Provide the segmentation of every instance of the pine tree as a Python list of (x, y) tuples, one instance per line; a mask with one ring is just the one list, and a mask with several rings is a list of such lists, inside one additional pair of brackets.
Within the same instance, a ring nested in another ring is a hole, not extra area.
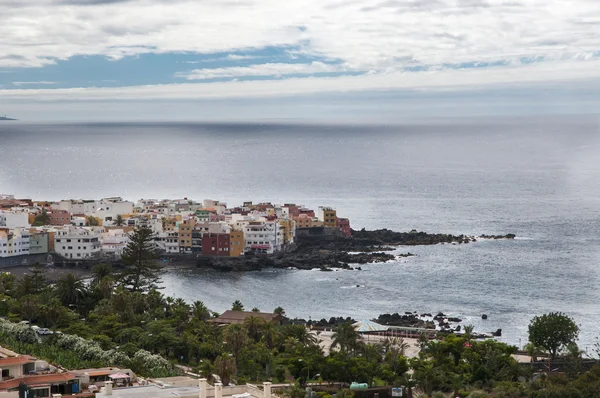
[(136, 292), (143, 292), (158, 288), (158, 286), (161, 282), (160, 276), (162, 272), (161, 266), (156, 260), (156, 254), (153, 242), (154, 238), (154, 234), (151, 228), (147, 226), (139, 226), (129, 236), (130, 241), (123, 252), (122, 259), (127, 266), (124, 270), (121, 275), (120, 281), (122, 285), (131, 291)]

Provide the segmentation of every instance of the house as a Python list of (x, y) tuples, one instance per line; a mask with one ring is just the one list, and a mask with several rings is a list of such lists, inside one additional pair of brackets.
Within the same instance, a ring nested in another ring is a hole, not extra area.
[(244, 225), (245, 251), (258, 254), (271, 254), (281, 250), (284, 243), (283, 231), (278, 220), (271, 221), (251, 221)]
[(129, 369), (121, 369), (113, 367), (106, 367), (104, 368), (82, 369), (71, 371), (78, 380), (80, 385), (94, 385), (98, 387), (103, 387), (107, 381), (115, 382), (115, 378), (121, 378), (117, 380), (122, 380), (124, 384), (130, 385), (134, 381), (136, 380), (136, 376), (134, 372)]
[(327, 207), (319, 206), (318, 211), (318, 220), (323, 223), (324, 226), (331, 227), (336, 227), (336, 218), (337, 220), (336, 210), (332, 209), (331, 207)]
[(282, 323), (283, 317), (279, 314), (271, 313), (240, 311), (227, 310), (217, 318), (211, 319), (210, 321), (217, 324), (221, 325), (238, 324), (243, 324), (246, 319), (252, 317), (257, 317), (261, 318), (266, 322), (271, 322), (279, 325)]
[(0, 228), (0, 258), (7, 257), (12, 257), (16, 256), (29, 255), (30, 243), (30, 234), (28, 229), (24, 228), (11, 229), (5, 228)]
[(97, 230), (89, 228), (70, 226), (66, 226), (55, 233), (55, 252), (64, 257), (70, 259), (89, 259), (97, 257), (101, 251), (101, 233)]
[[(36, 358), (25, 355), (0, 358), (0, 366), (2, 377), (0, 384), (0, 393), (16, 393), (22, 388), (21, 385), (25, 385), (30, 392), (30, 397), (49, 397), (53, 394), (70, 394), (80, 392), (79, 383), (74, 374), (70, 372), (53, 372), (36, 369)], [(20, 395), (16, 394), (15, 397)]]
[(203, 255), (214, 256), (230, 256), (230, 234), (224, 233), (204, 233), (202, 236), (202, 242), (201, 246)]
[(69, 225), (71, 222), (71, 213), (65, 210), (56, 209), (50, 211), (47, 213), (48, 217), (48, 225), (60, 226)]

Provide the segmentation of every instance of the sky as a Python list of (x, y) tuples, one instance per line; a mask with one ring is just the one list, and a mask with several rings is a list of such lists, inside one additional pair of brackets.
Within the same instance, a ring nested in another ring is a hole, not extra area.
[(26, 120), (211, 120), (283, 119), (328, 120), (393, 120), (409, 117), (500, 114), (595, 113), (600, 109), (600, 4), (597, 0), (177, 0), (0, 0), (0, 113)]

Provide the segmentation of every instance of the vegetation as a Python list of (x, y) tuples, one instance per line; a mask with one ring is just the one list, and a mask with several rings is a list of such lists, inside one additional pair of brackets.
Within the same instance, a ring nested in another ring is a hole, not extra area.
[(47, 212), (46, 208), (43, 208), (41, 212), (37, 215), (35, 217), (34, 221), (33, 226), (41, 226), (48, 225), (50, 222), (50, 218)]
[(546, 314), (534, 317), (529, 326), (529, 340), (535, 346), (544, 348), (551, 356), (553, 360), (559, 351), (566, 348), (577, 340), (579, 333), (579, 328), (571, 318), (559, 312)]
[[(517, 348), (493, 340), (479, 341), (472, 338), (472, 327), (466, 326), (464, 335), (449, 334), (441, 340), (429, 340), (425, 335), (418, 341), (421, 351), (414, 359), (405, 357), (409, 345), (403, 339), (388, 338), (379, 344), (365, 344), (350, 322), (338, 322), (333, 334), (331, 351), (326, 355), (316, 334), (301, 324), (271, 324), (258, 316), (248, 316), (243, 323), (222, 327), (210, 321), (214, 315), (201, 300), (190, 304), (181, 299), (165, 296), (159, 291), (160, 273), (154, 264), (154, 254), (151, 247), (152, 231), (140, 226), (133, 234), (124, 256), (127, 267), (119, 273), (106, 263), (95, 266), (88, 284), (72, 274), (66, 274), (54, 283), (47, 281), (43, 267), (36, 266), (19, 279), (8, 273), (0, 274), (0, 315), (9, 319), (0, 321), (0, 343), (19, 352), (36, 356), (71, 369), (105, 366), (127, 367), (144, 376), (159, 377), (178, 373), (175, 364), (189, 365), (196, 372), (210, 379), (217, 373), (225, 384), (270, 380), (276, 382), (295, 381), (285, 394), (291, 397), (305, 397), (303, 388), (310, 381), (367, 383), (371, 386), (404, 385), (407, 397), (436, 396), (515, 398), (546, 398), (561, 397), (588, 398), (600, 396), (600, 366), (584, 371), (580, 351), (575, 344), (579, 330), (572, 320), (563, 314), (549, 314), (533, 318), (530, 327), (530, 352), (536, 356), (544, 350), (556, 358), (562, 354), (563, 368), (559, 374), (533, 375), (531, 364), (520, 364), (512, 357)], [(25, 320), (63, 333), (39, 337), (28, 327), (15, 322)], [(339, 390), (337, 396), (352, 397), (352, 390)], [(237, 299), (231, 309), (243, 311), (244, 305)], [(273, 313), (284, 314), (283, 308), (277, 307)]]

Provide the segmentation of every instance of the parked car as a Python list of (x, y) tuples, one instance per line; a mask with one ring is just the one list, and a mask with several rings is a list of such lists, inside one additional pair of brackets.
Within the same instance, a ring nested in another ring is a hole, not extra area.
[(40, 335), (48, 335), (53, 333), (47, 328), (40, 328), (35, 331)]

